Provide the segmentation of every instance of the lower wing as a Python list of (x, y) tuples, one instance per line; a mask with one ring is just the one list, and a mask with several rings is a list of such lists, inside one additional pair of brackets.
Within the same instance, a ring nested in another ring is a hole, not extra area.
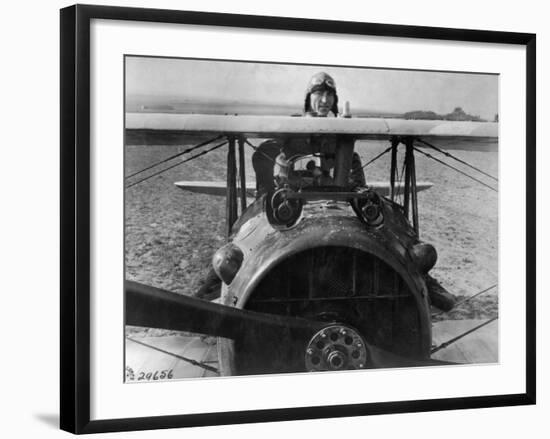
[[(220, 196), (226, 196), (227, 189), (225, 181), (180, 181), (175, 183), (175, 185), (184, 190), (196, 193)], [(370, 182), (368, 185), (369, 188), (375, 190), (380, 196), (388, 196), (390, 193), (390, 184), (386, 182)], [(254, 182), (249, 182), (246, 186), (246, 192), (248, 197), (255, 197), (256, 183)], [(419, 192), (430, 188), (434, 185), (429, 182), (417, 182), (417, 191)], [(401, 192), (404, 191), (404, 184), (395, 182), (395, 187), (397, 192)]]

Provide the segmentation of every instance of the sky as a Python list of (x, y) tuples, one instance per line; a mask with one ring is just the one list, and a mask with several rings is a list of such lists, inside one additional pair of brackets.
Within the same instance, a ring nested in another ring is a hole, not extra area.
[(187, 100), (213, 102), (267, 103), (277, 105), (295, 105), (300, 110), (303, 106), (306, 86), (311, 76), (321, 70), (335, 78), (340, 107), (349, 100), (352, 114), (354, 108), (378, 112), (402, 113), (415, 110), (434, 111), (440, 114), (451, 113), (455, 107), (462, 107), (465, 112), (491, 121), (498, 112), (498, 75), (466, 73), (396, 70), (369, 68), (280, 64), (149, 57), (126, 57), (126, 99), (154, 99), (155, 103), (181, 102)]

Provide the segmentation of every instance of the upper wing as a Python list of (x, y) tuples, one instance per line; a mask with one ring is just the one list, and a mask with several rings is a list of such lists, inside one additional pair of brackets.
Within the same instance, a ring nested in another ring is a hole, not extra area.
[(390, 119), (374, 118), (323, 118), (282, 116), (179, 114), (160, 113), (126, 113), (126, 130), (147, 130), (180, 133), (239, 135), (250, 137), (308, 136), (314, 134), (349, 135), (357, 139), (384, 139), (394, 136), (414, 136), (426, 139), (464, 139), (493, 140), (498, 139), (498, 123), (492, 122)]

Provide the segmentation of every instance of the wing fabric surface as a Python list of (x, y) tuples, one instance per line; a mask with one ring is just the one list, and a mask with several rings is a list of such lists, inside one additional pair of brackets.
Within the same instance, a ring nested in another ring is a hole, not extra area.
[(390, 119), (376, 118), (329, 118), (244, 115), (240, 116), (230, 115), (182, 114), (159, 113), (126, 113), (126, 130), (161, 131), (175, 133), (219, 134), (262, 138), (288, 136), (308, 136), (313, 134), (350, 135), (357, 139), (386, 139), (392, 136), (414, 136), (426, 139), (479, 139), (489, 140), (498, 138), (498, 123), (490, 122)]
[[(225, 182), (219, 181), (181, 181), (175, 183), (176, 186), (184, 190), (196, 193), (218, 196), (226, 196), (227, 188)], [(369, 182), (368, 187), (374, 190), (381, 196), (388, 196), (390, 192), (390, 187), (389, 183), (383, 182)], [(247, 190), (246, 191), (248, 197), (255, 197), (256, 182), (248, 182), (246, 186)], [(417, 191), (419, 192), (430, 188), (434, 185), (429, 182), (417, 182)], [(398, 191), (404, 191), (404, 184), (396, 182), (395, 186)]]

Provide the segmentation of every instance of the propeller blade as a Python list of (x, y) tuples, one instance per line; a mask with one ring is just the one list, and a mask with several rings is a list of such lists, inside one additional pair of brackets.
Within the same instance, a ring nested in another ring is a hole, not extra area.
[(192, 332), (209, 335), (237, 339), (247, 334), (258, 333), (264, 336), (270, 335), (277, 337), (283, 329), (290, 329), (306, 336), (310, 336), (322, 328), (323, 323), (301, 318), (254, 312), (231, 307), (179, 294), (131, 281), (125, 281), (126, 301), (126, 324), (130, 325)]
[[(292, 330), (294, 337), (303, 338), (305, 342), (328, 324), (328, 323), (296, 317), (262, 313), (235, 308), (179, 294), (131, 281), (125, 281), (126, 303), (126, 324), (136, 326), (191, 332), (234, 339), (239, 339), (254, 333), (259, 337), (268, 337), (274, 340), (280, 340), (282, 331)], [(370, 356), (370, 367), (379, 368), (433, 366), (453, 363), (430, 359), (419, 359), (403, 357), (366, 343)]]
[(374, 368), (394, 368), (415, 367), (430, 366), (447, 365), (458, 364), (429, 358), (415, 358), (403, 357), (377, 347), (367, 343), (368, 348), (371, 356), (371, 366)]

